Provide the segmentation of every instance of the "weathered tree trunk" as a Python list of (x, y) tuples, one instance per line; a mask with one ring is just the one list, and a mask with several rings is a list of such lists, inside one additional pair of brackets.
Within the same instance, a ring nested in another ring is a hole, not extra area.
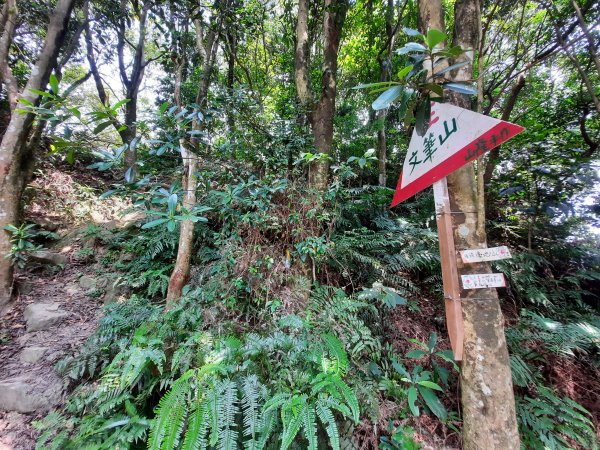
[(4, 6), (2, 12), (2, 16), (0, 24), (2, 27), (2, 31), (0, 35), (0, 83), (5, 85), (9, 102), (10, 111), (13, 111), (16, 105), (19, 93), (17, 81), (8, 63), (8, 56), (10, 47), (12, 43), (16, 26), (18, 12), (16, 0), (8, 0)]
[[(385, 45), (378, 54), (378, 58), (380, 67), (380, 82), (390, 81), (391, 71), (391, 57), (395, 36), (398, 28), (394, 26), (394, 0), (388, 0), (386, 8), (386, 19), (385, 23), (386, 33), (386, 41)], [(378, 127), (377, 134), (378, 179), (380, 186), (386, 186), (387, 180), (386, 172), (387, 154), (387, 147), (386, 124), (387, 110), (384, 109), (377, 112)]]
[[(170, 308), (174, 301), (181, 297), (183, 288), (190, 278), (191, 256), (193, 247), (194, 223), (187, 219), (181, 222), (177, 256), (174, 268), (169, 281), (166, 303), (166, 309)], [(203, 40), (204, 32), (200, 18), (194, 21), (196, 32), (198, 51), (200, 55), (204, 56), (202, 78), (196, 99), (196, 103), (202, 111), (207, 105), (209, 88), (215, 63), (218, 44), (222, 23), (222, 12), (217, 12), (218, 16), (214, 20), (213, 26), (207, 36), (205, 44)], [(190, 212), (196, 204), (196, 193), (198, 182), (196, 174), (199, 158), (199, 141), (195, 138), (191, 138), (189, 144), (189, 149), (185, 147), (188, 143), (180, 142), (180, 146), (184, 167), (184, 172), (182, 180), (182, 186), (184, 190), (183, 207)], [(205, 125), (194, 118), (193, 129), (200, 130)]]
[(299, 119), (298, 121), (300, 125), (307, 125), (310, 120), (310, 113), (312, 96), (309, 72), (310, 60), (310, 52), (308, 28), (309, 0), (299, 0), (296, 27), (296, 44), (294, 64), (296, 92), (300, 109)]
[[(519, 449), (520, 445), (516, 419), (514, 397), (509, 360), (504, 331), (504, 322), (496, 289), (479, 289), (475, 290), (460, 290), (464, 327), (464, 349), (461, 374), (463, 429), (463, 442), (465, 450), (504, 450)], [(491, 273), (488, 263), (464, 265), (458, 254), (458, 250), (473, 248), (482, 248), (487, 246), (485, 228), (478, 227), (477, 194), (473, 164), (469, 164), (447, 176), (458, 275), (470, 273)], [(455, 8), (453, 45), (459, 45), (467, 49), (476, 49), (480, 32), (480, 3), (476, 0), (457, 0)], [(420, 25), (423, 32), (430, 28), (444, 29), (443, 14), (440, 0), (421, 0), (420, 5)], [(446, 92), (448, 102), (464, 108), (471, 108), (470, 98), (451, 92)], [(456, 81), (470, 80), (472, 76), (472, 63), (456, 71), (449, 79)], [(473, 62), (473, 52), (467, 52), (466, 56)]]
[[(321, 96), (312, 115), (312, 130), (316, 152), (330, 156), (333, 138), (336, 94), (337, 64), (338, 53), (342, 29), (348, 9), (348, 0), (339, 1), (325, 0), (325, 7), (323, 30), (324, 52)], [(320, 158), (311, 164), (309, 180), (310, 186), (321, 191), (327, 189), (329, 162), (328, 158)]]
[[(25, 186), (24, 168), (31, 157), (27, 152), (27, 141), (34, 118), (33, 114), (12, 114), (9, 124), (0, 144), (0, 306), (6, 304), (10, 299), (12, 288), (12, 267), (9, 260), (4, 257), (10, 252), (10, 236), (2, 228), (7, 225), (17, 223), (19, 219), (19, 207), (23, 190)], [(31, 90), (42, 90), (46, 87), (50, 74), (56, 63), (58, 53), (62, 44), (69, 19), (75, 0), (59, 0), (51, 16), (44, 45), (39, 58), (23, 91), (22, 97), (37, 105), (40, 96)]]

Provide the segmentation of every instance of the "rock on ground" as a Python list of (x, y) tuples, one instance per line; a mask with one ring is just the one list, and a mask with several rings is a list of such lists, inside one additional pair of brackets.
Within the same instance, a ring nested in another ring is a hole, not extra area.
[(69, 316), (69, 314), (59, 309), (59, 303), (34, 303), (27, 306), (24, 311), (24, 317), (27, 323), (27, 332), (43, 330), (47, 329), (59, 323), (64, 319)]
[(26, 375), (0, 381), (0, 410), (11, 411), (22, 413), (28, 413), (36, 411), (47, 410), (61, 401), (63, 386), (61, 380), (55, 377), (48, 377), (45, 379), (32, 378)]
[(33, 346), (29, 347), (23, 349), (20, 355), (20, 360), (21, 362), (33, 364), (37, 362), (45, 355), (48, 350), (48, 347)]

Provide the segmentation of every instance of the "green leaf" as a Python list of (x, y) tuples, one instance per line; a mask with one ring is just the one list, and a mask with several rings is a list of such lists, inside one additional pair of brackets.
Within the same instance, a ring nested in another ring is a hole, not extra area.
[(430, 389), (424, 386), (418, 385), (419, 393), (420, 393), (426, 404), (433, 414), (437, 416), (440, 420), (445, 421), (447, 418), (447, 412), (444, 406), (440, 401), (434, 392)]
[(418, 385), (426, 387), (432, 389), (442, 392), (443, 392), (443, 389), (436, 383), (426, 380), (422, 380), (417, 382)]
[(352, 88), (353, 90), (366, 89), (381, 88), (382, 86), (386, 88), (393, 85), (397, 84), (396, 82), (390, 81), (384, 81), (386, 82), (366, 83), (362, 83)]
[(167, 102), (163, 102), (160, 107), (159, 110), (160, 114), (164, 114), (164, 113), (167, 109), (169, 107), (169, 103)]
[(473, 88), (470, 84), (454, 82), (450, 83), (444, 83), (444, 88), (452, 90), (459, 93), (470, 95), (475, 95), (477, 94), (477, 90)]
[(399, 71), (397, 76), (399, 79), (403, 79), (414, 67), (415, 66), (411, 64), (403, 68)]
[(372, 104), (372, 108), (377, 111), (378, 110), (384, 109), (389, 107), (393, 101), (397, 99), (402, 93), (404, 89), (403, 86), (397, 85), (383, 92)]
[(432, 92), (436, 94), (440, 97), (443, 97), (443, 88), (442, 86), (435, 83), (429, 83), (424, 86), (424, 88), (425, 88)]
[(29, 89), (30, 91), (31, 92), (38, 95), (43, 97), (54, 98), (55, 96), (51, 93), (44, 91), (43, 91), (36, 89)]
[(160, 218), (152, 221), (148, 222), (143, 225), (142, 225), (141, 229), (146, 229), (154, 227), (165, 223), (169, 221), (169, 219), (165, 218)]
[(407, 88), (402, 92), (402, 97), (399, 103), (398, 110), (398, 115), (400, 119), (404, 119), (406, 117), (410, 100), (413, 94), (414, 94), (414, 90), (409, 88)]
[(428, 353), (423, 350), (422, 350), (417, 349), (409, 351), (406, 355), (406, 357), (414, 359), (418, 359), (428, 354)]
[(412, 386), (408, 389), (407, 395), (409, 408), (413, 415), (418, 417), (420, 414), (419, 409), (416, 404), (417, 396), (417, 392), (416, 387)]
[(111, 109), (112, 111), (116, 111), (118, 109), (123, 105), (131, 101), (129, 100), (131, 99), (123, 99), (115, 104)]
[(59, 82), (55, 74), (53, 73), (50, 75), (49, 82), (51, 89), (51, 91), (56, 95), (58, 95), (59, 91)]
[(98, 134), (104, 130), (105, 129), (112, 125), (112, 122), (110, 121), (105, 121), (107, 122), (103, 122), (96, 126), (93, 131), (94, 134)]
[(428, 30), (426, 38), (424, 39), (426, 43), (430, 49), (431, 50), (446, 39), (446, 34), (439, 30), (435, 29), (431, 29), (429, 30)]
[(406, 44), (405, 45), (405, 46), (397, 50), (396, 54), (402, 55), (407, 54), (413, 52), (426, 52), (427, 48), (424, 46), (418, 43), (414, 42), (410, 42)]
[(175, 212), (178, 200), (178, 198), (177, 194), (174, 193), (170, 195), (168, 201), (168, 208), (171, 213), (173, 213)]
[(32, 102), (25, 98), (22, 97), (18, 99), (18, 102), (22, 103), (28, 106), (32, 106), (33, 108), (34, 104)]
[(449, 66), (437, 72), (433, 73), (432, 77), (435, 77), (464, 66), (469, 64), (472, 62), (470, 61), (464, 61)]
[(403, 27), (403, 32), (409, 36), (418, 36), (422, 37), (423, 35), (417, 30), (411, 28), (405, 27)]
[(437, 343), (437, 334), (438, 333), (432, 332), (429, 338), (428, 343), (428, 348), (431, 353), (435, 347)]

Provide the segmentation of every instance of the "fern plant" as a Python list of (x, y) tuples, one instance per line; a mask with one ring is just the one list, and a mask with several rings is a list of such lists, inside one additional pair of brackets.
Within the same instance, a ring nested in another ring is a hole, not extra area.
[(552, 390), (546, 387), (540, 386), (537, 390), (537, 395), (531, 396), (517, 397), (517, 413), (522, 440), (522, 448), (536, 450), (554, 449), (560, 450), (572, 448), (571, 440), (577, 443), (585, 449), (596, 450), (598, 446), (594, 429), (594, 425), (590, 418), (590, 413), (580, 405), (567, 397), (562, 398), (557, 396)]
[[(271, 396), (267, 387), (254, 375), (240, 376), (240, 372), (232, 372), (225, 359), (219, 363), (207, 364), (200, 368), (190, 369), (174, 383), (172, 387), (159, 403), (148, 440), (149, 448), (158, 450), (179, 448), (180, 443), (182, 449), (198, 449), (215, 448), (228, 450), (240, 444), (249, 449), (261, 449), (278, 434), (281, 448), (287, 449), (297, 437), (301, 429), (310, 449), (316, 449), (318, 444), (317, 417), (327, 435), (330, 445), (335, 449), (339, 449), (340, 439), (335, 417), (336, 412), (357, 422), (360, 416), (358, 401), (353, 391), (342, 379), (348, 368), (348, 360), (341, 342), (334, 335), (323, 335), (321, 348), (310, 354), (309, 359), (314, 362), (319, 359), (322, 371), (311, 377), (305, 386), (297, 390), (278, 392)], [(229, 356), (242, 355), (261, 355), (256, 351), (257, 345), (273, 345), (272, 350), (285, 343), (281, 335), (270, 341), (251, 342), (252, 350), (233, 341), (222, 348), (231, 350)]]

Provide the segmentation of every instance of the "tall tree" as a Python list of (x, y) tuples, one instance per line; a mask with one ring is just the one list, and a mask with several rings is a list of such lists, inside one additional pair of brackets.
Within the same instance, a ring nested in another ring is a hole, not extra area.
[(319, 190), (324, 190), (327, 186), (329, 163), (328, 157), (331, 153), (332, 147), (334, 127), (335, 105), (337, 89), (337, 76), (338, 54), (342, 30), (349, 4), (347, 0), (336, 1), (332, 0), (325, 0), (323, 19), (323, 63), (321, 81), (321, 90), (319, 100), (313, 105), (311, 100), (313, 95), (310, 85), (310, 61), (308, 23), (309, 0), (299, 0), (298, 17), (296, 32), (295, 76), (297, 93), (300, 105), (306, 114), (311, 126), (316, 153), (323, 155), (311, 164), (309, 172), (309, 184)]
[[(462, 290), (460, 294), (464, 327), (464, 349), (461, 374), (461, 384), (463, 423), (463, 440), (465, 449), (516, 449), (520, 448), (510, 366), (504, 331), (504, 321), (496, 289)], [(449, 250), (456, 261), (458, 269), (457, 276), (475, 271), (479, 273), (491, 273), (488, 263), (479, 263), (466, 268), (459, 256), (458, 250), (474, 248), (485, 248), (487, 244), (486, 231), (477, 217), (484, 212), (478, 210), (477, 189), (473, 164), (469, 164), (447, 176), (447, 187), (452, 221), (451, 225), (455, 248)], [(478, 0), (459, 0), (455, 3), (454, 16), (453, 44), (466, 49), (477, 49), (481, 30), (481, 19), (480, 4)], [(419, 7), (421, 32), (425, 33), (432, 28), (445, 31), (443, 8), (440, 0), (421, 0)], [(471, 62), (455, 71), (447, 78), (451, 81), (468, 81), (472, 79), (473, 61), (474, 52), (468, 50), (465, 56)], [(471, 109), (470, 97), (448, 90), (444, 94), (448, 102), (464, 108)]]
[[(141, 2), (133, 1), (130, 6), (128, 0), (120, 0), (118, 4), (114, 3), (108, 3), (101, 6), (106, 9), (105, 16), (101, 22), (110, 24), (117, 37), (116, 45), (119, 73), (123, 87), (125, 97), (128, 101), (125, 105), (124, 117), (122, 122), (115, 118), (112, 122), (126, 148), (124, 156), (125, 164), (131, 175), (131, 179), (135, 178), (136, 172), (137, 151), (135, 145), (131, 145), (137, 133), (137, 118), (139, 89), (143, 80), (146, 68), (155, 58), (150, 59), (146, 58), (145, 54), (147, 43), (148, 15), (152, 4), (151, 0)], [(93, 21), (86, 6), (86, 20), (85, 37), (88, 63), (95, 83), (99, 99), (103, 106), (109, 107), (109, 99), (98, 68), (91, 25)], [(132, 16), (138, 19), (138, 32), (136, 41), (132, 42), (127, 35), (131, 28)], [(131, 67), (128, 72), (127, 56), (126, 47), (131, 49), (132, 56)]]
[[(17, 223), (19, 219), (19, 208), (22, 195), (27, 180), (25, 176), (27, 164), (31, 163), (31, 147), (26, 144), (34, 121), (34, 114), (13, 113), (6, 131), (0, 144), (0, 305), (7, 303), (10, 299), (12, 291), (12, 267), (10, 262), (6, 257), (10, 251), (11, 246), (9, 234), (3, 229), (6, 225)], [(59, 0), (51, 15), (43, 47), (26, 85), (20, 95), (25, 101), (35, 105), (40, 101), (40, 95), (34, 91), (45, 89), (52, 71), (56, 64), (59, 51), (63, 42), (75, 0)], [(3, 66), (7, 65), (7, 61), (0, 61)]]
[[(208, 94), (216, 62), (218, 46), (223, 24), (224, 12), (227, 8), (227, 4), (216, 1), (211, 16), (207, 34), (200, 10), (194, 20), (197, 51), (202, 59), (202, 75), (195, 102), (198, 107), (198, 112), (206, 111), (208, 103)], [(181, 222), (177, 256), (174, 268), (169, 281), (167, 296), (167, 309), (171, 306), (173, 301), (181, 297), (183, 288), (189, 279), (190, 274), (191, 258), (193, 248), (194, 222), (188, 218)], [(197, 171), (200, 153), (200, 140), (196, 137), (192, 137), (188, 142), (180, 141), (180, 150), (184, 168), (182, 180), (182, 185), (184, 193), (183, 207), (190, 212), (196, 205), (196, 191), (198, 186)], [(195, 117), (192, 125), (193, 129), (199, 131), (204, 127), (204, 122)], [(181, 100), (176, 97), (176, 101), (181, 108)]]

